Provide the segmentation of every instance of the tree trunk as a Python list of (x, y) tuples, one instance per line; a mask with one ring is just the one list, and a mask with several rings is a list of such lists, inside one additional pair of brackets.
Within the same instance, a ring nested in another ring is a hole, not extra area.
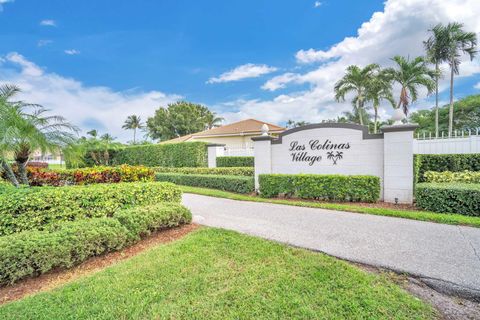
[(133, 144), (136, 144), (136, 128), (134, 128), (134, 135), (133, 140)]
[[(359, 98), (357, 102), (357, 110), (358, 108), (357, 113), (358, 111), (360, 125), (363, 125), (363, 117), (362, 110), (363, 106), (362, 108), (361, 98)], [(361, 93), (360, 94), (361, 96)]]
[(2, 167), (5, 172), (8, 179), (15, 187), (19, 187), (19, 183), (11, 167), (5, 160), (1, 159), (0, 158), (0, 162)]
[(439, 66), (437, 61), (435, 66), (436, 70), (435, 83), (436, 96), (435, 113), (435, 135), (437, 139), (439, 136), (439, 118), (438, 99), (438, 86), (439, 70)]
[(451, 69), (450, 86), (450, 98), (449, 117), (449, 131), (448, 133), (450, 138), (452, 136), (453, 128), (453, 90), (454, 72), (454, 68), (453, 63), (454, 63), (453, 59), (454, 59), (452, 56), (451, 66), (450, 64)]
[(28, 160), (26, 161), (21, 161), (23, 162), (16, 161), (17, 166), (21, 184), (28, 185), (29, 185), (28, 177), (26, 167)]
[(374, 106), (374, 132), (376, 135), (377, 131), (377, 126), (378, 110), (378, 106)]

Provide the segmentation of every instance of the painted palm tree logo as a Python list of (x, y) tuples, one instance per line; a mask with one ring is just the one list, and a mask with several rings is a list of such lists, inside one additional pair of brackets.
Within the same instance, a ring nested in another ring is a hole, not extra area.
[(331, 151), (327, 153), (327, 159), (329, 159), (333, 161), (333, 165), (336, 165), (338, 160), (343, 158), (343, 152), (337, 151), (335, 155), (333, 151)]

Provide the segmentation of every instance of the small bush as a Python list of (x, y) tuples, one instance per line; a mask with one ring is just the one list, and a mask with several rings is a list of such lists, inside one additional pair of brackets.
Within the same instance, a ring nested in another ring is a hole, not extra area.
[(115, 213), (114, 218), (95, 218), (63, 223), (42, 231), (32, 230), (0, 237), (0, 285), (10, 284), (22, 278), (39, 275), (56, 268), (68, 268), (84, 261), (90, 257), (97, 256), (112, 251), (118, 250), (138, 240), (151, 232), (165, 228), (177, 226), (191, 221), (191, 214), (188, 209), (178, 204), (168, 203), (161, 203), (145, 207), (136, 207)]
[(240, 193), (249, 193), (254, 191), (254, 181), (253, 177), (218, 175), (201, 175), (187, 174), (165, 173), (158, 173), (156, 176), (157, 181), (166, 181), (181, 185), (210, 188)]
[(249, 176), (254, 176), (254, 167), (222, 167), (212, 168), (202, 167), (196, 168), (186, 167), (182, 168), (160, 167), (151, 168), (156, 172), (161, 173), (173, 173), (186, 174), (219, 175)]
[(286, 174), (261, 174), (259, 178), (260, 192), (263, 197), (275, 197), (281, 195), (289, 197), (292, 196), (307, 199), (312, 199), (336, 201), (375, 202), (380, 198), (380, 178), (373, 176), (351, 175), (331, 175), (309, 174), (296, 174), (292, 175)]
[(154, 180), (154, 172), (152, 169), (142, 166), (136, 166), (123, 165), (116, 167), (107, 167), (101, 166), (89, 168), (60, 170), (47, 170), (36, 168), (28, 168), (28, 175), (29, 181), (32, 186), (42, 186), (47, 185), (51, 186), (95, 184), (100, 183), (136, 182), (139, 181), (145, 182)]
[(457, 172), (446, 171), (442, 172), (428, 171), (424, 173), (424, 181), (432, 183), (446, 183), (450, 182), (469, 183), (480, 183), (480, 172), (467, 171)]
[(48, 168), (48, 166), (49, 166), (47, 162), (30, 161), (28, 161), (26, 166), (28, 167), (43, 168)]
[(425, 181), (424, 173), (428, 171), (444, 172), (445, 171), (457, 172), (466, 170), (471, 171), (480, 171), (480, 154), (457, 154), (427, 155), (428, 154), (415, 155), (415, 165), (419, 167), (415, 168), (417, 174), (416, 177), (419, 183)]
[(9, 189), (0, 195), (0, 236), (32, 229), (42, 229), (51, 224), (66, 221), (71, 221), (84, 218), (101, 217), (110, 217), (118, 210), (129, 206), (154, 204), (160, 202), (180, 202), (182, 192), (174, 184), (150, 182), (151, 183), (133, 183), (103, 184), (84, 186), (56, 187), (37, 187), (17, 189)]
[(225, 156), (223, 157), (217, 157), (216, 162), (217, 167), (254, 167), (254, 157), (252, 156)]
[(437, 183), (421, 183), (417, 185), (415, 193), (416, 201), (417, 206), (423, 209), (436, 212), (449, 213), (454, 213), (472, 216), (480, 216), (480, 184), (473, 184), (449, 183), (445, 184)]

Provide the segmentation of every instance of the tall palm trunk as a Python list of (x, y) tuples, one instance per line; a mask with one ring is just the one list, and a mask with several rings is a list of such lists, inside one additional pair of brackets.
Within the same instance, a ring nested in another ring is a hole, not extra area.
[(450, 68), (451, 66), (450, 86), (450, 97), (449, 116), (449, 131), (448, 133), (450, 138), (452, 136), (453, 128), (453, 107), (454, 109), (453, 102), (453, 93), (454, 73), (454, 57), (452, 57), (451, 63)]
[(435, 106), (435, 135), (437, 139), (439, 136), (439, 118), (438, 99), (438, 86), (439, 70), (439, 66), (438, 62), (436, 62), (435, 67), (436, 71), (435, 82), (435, 95), (436, 99)]
[(136, 143), (136, 128), (134, 128), (133, 145), (134, 144)]
[[(361, 125), (365, 124), (363, 122), (363, 114), (362, 110), (363, 108), (361, 100), (361, 98), (359, 98), (357, 102), (357, 113), (358, 111), (360, 125)], [(361, 92), (360, 91), (359, 96), (361, 96)]]
[(377, 126), (378, 110), (378, 106), (376, 105), (372, 106), (374, 107), (374, 132), (376, 135), (377, 131)]
[(0, 159), (0, 163), (8, 179), (15, 187), (19, 187), (19, 183), (11, 167), (4, 159)]

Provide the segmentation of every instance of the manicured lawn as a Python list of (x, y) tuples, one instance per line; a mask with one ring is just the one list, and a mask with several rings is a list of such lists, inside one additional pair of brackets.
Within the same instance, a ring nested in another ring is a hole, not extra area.
[(465, 216), (458, 214), (449, 214), (424, 211), (367, 207), (356, 205), (353, 203), (340, 204), (334, 203), (303, 201), (283, 199), (274, 199), (264, 198), (257, 196), (245, 195), (218, 190), (186, 186), (179, 186), (183, 192), (230, 199), (234, 200), (260, 202), (272, 203), (297, 206), (327, 209), (359, 213), (387, 216), (403, 218), (447, 224), (456, 225), (465, 225), (475, 227), (480, 227), (480, 217)]
[(66, 169), (66, 168), (65, 164), (49, 164), (48, 168), (51, 169)]
[(320, 254), (218, 229), (203, 228), (176, 242), (160, 246), (98, 273), (49, 292), (36, 295), (0, 307), (0, 319), (292, 319), (429, 319), (436, 316), (432, 308), (409, 294), (382, 275), (369, 274), (345, 262)]

